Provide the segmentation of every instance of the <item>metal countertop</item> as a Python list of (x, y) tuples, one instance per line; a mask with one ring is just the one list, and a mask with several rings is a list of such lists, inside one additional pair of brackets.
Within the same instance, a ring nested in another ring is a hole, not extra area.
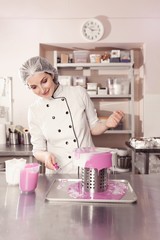
[(0, 144), (0, 157), (3, 156), (31, 156), (33, 155), (32, 150), (32, 145), (6, 145)]
[(33, 194), (20, 194), (19, 187), (17, 186), (8, 186), (5, 180), (5, 173), (0, 173), (0, 230), (1, 228), (0, 240), (11, 240), (15, 239), (32, 240), (62, 240), (66, 238), (72, 240), (95, 240), (99, 239), (104, 240), (108, 239), (113, 240), (144, 240), (159, 239), (160, 233), (160, 175), (133, 175), (126, 174), (122, 175), (118, 174), (112, 177), (119, 179), (128, 179), (136, 194), (138, 199), (137, 203), (120, 204), (98, 203), (79, 203), (67, 202), (63, 203), (59, 202), (49, 203), (45, 201), (45, 195), (50, 185), (55, 177), (63, 178), (71, 178), (71, 176), (63, 175), (58, 176), (48, 175), (40, 175), (37, 189)]

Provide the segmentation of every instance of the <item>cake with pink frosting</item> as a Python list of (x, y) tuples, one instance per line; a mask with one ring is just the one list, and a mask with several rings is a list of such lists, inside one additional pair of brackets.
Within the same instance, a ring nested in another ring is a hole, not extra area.
[(99, 172), (101, 169), (110, 168), (112, 165), (112, 153), (107, 150), (107, 148), (89, 147), (85, 147), (87, 148), (76, 148), (73, 153), (74, 165), (83, 168), (96, 168)]

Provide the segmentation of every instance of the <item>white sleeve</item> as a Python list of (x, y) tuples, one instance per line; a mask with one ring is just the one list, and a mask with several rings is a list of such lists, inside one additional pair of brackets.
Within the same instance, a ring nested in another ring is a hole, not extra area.
[(85, 90), (82, 86), (81, 88), (82, 100), (83, 100), (85, 107), (86, 114), (90, 128), (91, 130), (94, 127), (99, 120), (97, 116), (96, 110), (92, 101), (90, 98), (89, 94), (87, 93), (86, 88)]
[(33, 153), (37, 151), (46, 151), (47, 149), (46, 144), (46, 140), (41, 130), (40, 126), (41, 126), (39, 122), (38, 121), (38, 117), (35, 111), (30, 107), (28, 111), (28, 119), (29, 131), (31, 135), (31, 142), (33, 146)]

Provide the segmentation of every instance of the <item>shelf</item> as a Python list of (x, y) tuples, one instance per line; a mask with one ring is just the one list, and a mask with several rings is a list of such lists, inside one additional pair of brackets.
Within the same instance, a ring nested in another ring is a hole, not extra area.
[[(121, 130), (115, 129), (111, 130), (107, 130), (104, 134), (116, 135), (113, 138), (117, 135), (125, 135), (121, 137), (123, 138), (133, 137), (135, 129), (134, 124), (134, 93), (134, 52), (132, 49), (130, 52), (131, 62), (113, 62), (93, 63), (89, 62), (83, 63), (57, 63), (57, 56), (66, 51), (67, 50), (62, 48), (60, 49), (55, 49), (53, 52), (53, 60), (55, 68), (57, 68), (60, 74), (65, 76), (70, 76), (74, 75), (81, 76), (86, 76), (86, 81), (91, 82), (97, 82), (97, 85), (104, 86), (108, 78), (116, 78), (120, 81), (124, 80), (128, 82), (125, 84), (129, 84), (129, 91), (126, 91), (127, 94), (113, 95), (106, 94), (102, 95), (94, 94), (88, 92), (90, 98), (93, 102), (98, 113), (105, 111), (111, 111), (116, 109), (114, 105), (112, 110), (110, 106), (112, 101), (119, 109), (123, 104), (122, 111), (124, 106), (124, 111), (131, 116), (125, 120), (128, 124), (124, 125), (129, 129)], [(72, 49), (68, 49), (67, 54), (73, 53)], [(95, 53), (91, 49), (90, 53)], [(96, 51), (97, 54), (100, 51)], [(99, 53), (102, 54), (102, 52)]]
[(132, 132), (132, 130), (108, 130), (103, 134), (131, 134)]
[(132, 62), (126, 63), (118, 62), (120, 63), (58, 63), (56, 64), (57, 68), (90, 68), (94, 70), (98, 70), (102, 68), (104, 69), (105, 68), (109, 69), (108, 68), (112, 69), (115, 68), (116, 70), (123, 69), (128, 69), (132, 67), (133, 65), (133, 63)]
[(93, 99), (98, 98), (99, 99), (103, 98), (104, 100), (104, 98), (109, 99), (113, 99), (111, 98), (116, 99), (131, 99), (132, 97), (132, 95), (130, 94), (126, 95), (90, 95), (91, 100), (93, 97)]

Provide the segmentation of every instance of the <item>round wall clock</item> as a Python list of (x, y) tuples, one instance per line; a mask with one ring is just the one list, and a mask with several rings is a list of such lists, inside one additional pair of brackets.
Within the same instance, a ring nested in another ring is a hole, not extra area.
[(97, 41), (101, 39), (104, 33), (104, 27), (102, 23), (98, 20), (93, 18), (94, 19), (89, 19), (85, 21), (82, 25), (81, 31), (82, 35), (86, 40), (91, 41)]

